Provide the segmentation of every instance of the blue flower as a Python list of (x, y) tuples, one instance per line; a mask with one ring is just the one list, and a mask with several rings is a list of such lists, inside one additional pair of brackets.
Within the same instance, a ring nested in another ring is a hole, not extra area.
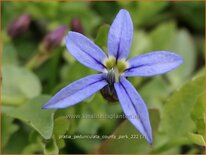
[(136, 90), (126, 78), (134, 76), (145, 76), (145, 77), (163, 74), (176, 68), (183, 62), (183, 59), (178, 55), (174, 53), (166, 51), (156, 51), (140, 55), (130, 59), (126, 59), (129, 53), (132, 41), (133, 31), (133, 23), (127, 10), (120, 10), (110, 28), (108, 36), (108, 56), (96, 45), (90, 40), (81, 34), (74, 32), (69, 32), (66, 38), (66, 46), (71, 55), (84, 65), (102, 73), (88, 76), (72, 83), (62, 89), (47, 102), (43, 107), (44, 109), (55, 108), (65, 108), (76, 104), (89, 97), (104, 87), (109, 86), (114, 89), (123, 110), (126, 116), (134, 116), (132, 117), (128, 117), (129, 120), (151, 145), (152, 141), (152, 134), (148, 111), (146, 106), (143, 100)]

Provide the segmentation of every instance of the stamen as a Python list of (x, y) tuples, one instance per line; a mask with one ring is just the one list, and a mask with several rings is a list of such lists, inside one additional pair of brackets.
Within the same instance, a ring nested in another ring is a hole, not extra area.
[(114, 83), (119, 81), (119, 78), (128, 67), (129, 66), (128, 62), (124, 59), (116, 60), (116, 58), (112, 56), (110, 56), (104, 60), (104, 64), (106, 67), (107, 72), (105, 72), (107, 75), (107, 79), (110, 86), (114, 84)]
[(110, 57), (104, 60), (104, 65), (108, 68), (106, 69), (111, 69), (115, 66), (116, 60), (116, 58), (112, 56), (108, 56)]
[(128, 62), (127, 62), (123, 59), (119, 60), (117, 62), (117, 68), (119, 73), (123, 73), (125, 70), (126, 69), (127, 69), (129, 65), (128, 66)]

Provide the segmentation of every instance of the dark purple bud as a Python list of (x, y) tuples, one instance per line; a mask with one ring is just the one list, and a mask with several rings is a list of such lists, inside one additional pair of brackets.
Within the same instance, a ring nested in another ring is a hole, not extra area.
[(84, 30), (81, 22), (80, 19), (75, 17), (75, 18), (72, 19), (70, 25), (72, 31), (78, 32), (84, 34)]
[(43, 39), (41, 44), (44, 50), (49, 51), (59, 46), (61, 42), (65, 35), (65, 33), (67, 29), (67, 27), (65, 26), (61, 26), (59, 27), (53, 31), (48, 33)]
[(118, 100), (116, 92), (114, 88), (114, 86), (107, 85), (100, 90), (100, 91), (103, 97), (107, 100), (111, 102), (117, 102)]
[(17, 37), (27, 31), (29, 27), (32, 20), (32, 19), (31, 15), (27, 14), (23, 14), (25, 15), (22, 15), (15, 20), (10, 23), (8, 27), (8, 33), (11, 38), (13, 38)]

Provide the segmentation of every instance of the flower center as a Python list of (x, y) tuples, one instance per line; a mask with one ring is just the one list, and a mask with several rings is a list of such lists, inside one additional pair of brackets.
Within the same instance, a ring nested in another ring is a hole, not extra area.
[(104, 64), (106, 67), (108, 72), (107, 74), (107, 78), (109, 85), (113, 85), (114, 83), (119, 81), (119, 78), (128, 67), (128, 62), (124, 59), (116, 60), (116, 58), (112, 56), (110, 56), (104, 60)]
[(124, 73), (125, 69), (127, 69), (129, 65), (128, 62), (123, 59), (118, 60), (117, 61), (115, 57), (111, 56), (110, 56), (104, 60), (104, 65), (106, 66), (107, 72), (106, 76), (108, 84), (100, 90), (101, 93), (104, 98), (111, 102), (115, 102), (119, 100), (118, 99), (114, 86), (114, 83), (119, 81), (119, 77)]

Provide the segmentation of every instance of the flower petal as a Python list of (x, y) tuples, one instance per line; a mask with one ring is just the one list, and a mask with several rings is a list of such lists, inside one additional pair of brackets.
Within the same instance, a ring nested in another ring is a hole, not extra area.
[(96, 92), (105, 86), (107, 83), (105, 79), (105, 74), (97, 74), (95, 75), (91, 75), (74, 82), (67, 86), (62, 89), (47, 102), (43, 107), (43, 109), (56, 108), (65, 108), (73, 105), (89, 97)]
[(152, 52), (140, 55), (135, 57), (128, 60), (130, 66), (129, 67), (125, 72), (125, 76), (152, 76), (162, 74), (172, 70), (179, 66), (183, 61), (183, 58), (180, 56), (174, 53), (166, 51), (155, 51), (157, 52)]
[(143, 134), (148, 142), (149, 143), (151, 144), (152, 142), (152, 134), (150, 122), (147, 108), (143, 100), (129, 81), (124, 78), (126, 77), (121, 77), (119, 83), (115, 83), (115, 89), (122, 108), (125, 114), (128, 118), (131, 123)]
[(128, 11), (121, 9), (123, 10), (120, 10), (113, 22), (110, 28), (108, 38), (108, 54), (117, 58), (117, 59), (126, 58), (127, 58), (128, 55), (130, 51), (132, 41), (133, 31), (133, 24), (130, 16)]
[(86, 66), (95, 70), (100, 71), (98, 72), (103, 72), (104, 68), (103, 62), (106, 57), (105, 53), (95, 44), (93, 42), (83, 35), (79, 33), (75, 32), (69, 32), (66, 38), (66, 46), (68, 50), (71, 54), (73, 56), (81, 63)]

